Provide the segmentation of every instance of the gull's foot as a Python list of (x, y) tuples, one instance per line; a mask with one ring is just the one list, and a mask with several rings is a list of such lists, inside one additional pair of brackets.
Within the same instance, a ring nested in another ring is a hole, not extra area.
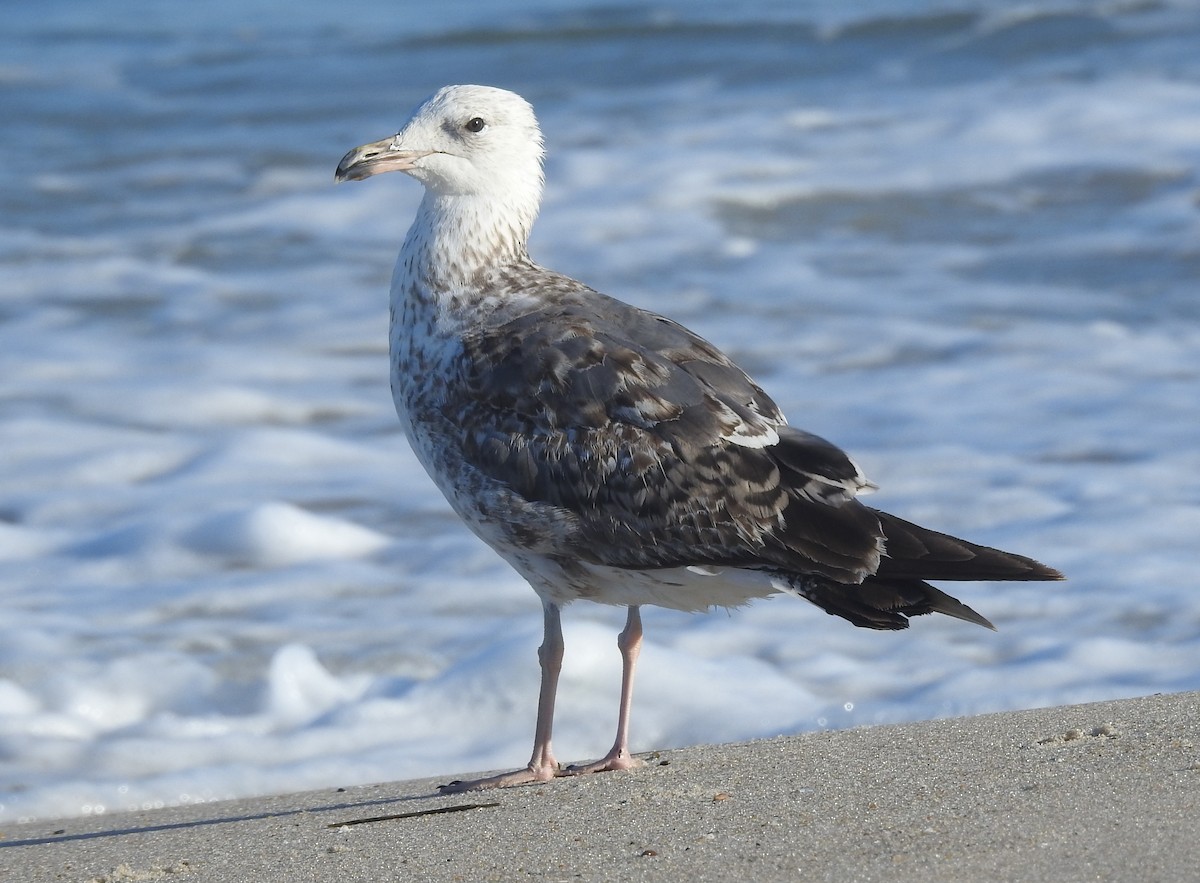
[(556, 763), (536, 766), (531, 765), (517, 771), (471, 780), (456, 780), (438, 787), (439, 794), (451, 794), (479, 790), (508, 787), (546, 781), (564, 774)]
[(627, 750), (613, 750), (603, 758), (588, 764), (568, 766), (561, 775), (574, 776), (600, 772), (626, 770), (637, 768), (645, 765), (645, 761), (632, 756)]

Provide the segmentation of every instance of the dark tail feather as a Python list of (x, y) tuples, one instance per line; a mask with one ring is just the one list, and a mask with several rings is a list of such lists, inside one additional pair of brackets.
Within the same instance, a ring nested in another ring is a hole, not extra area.
[[(886, 539), (885, 557), (881, 561), (876, 576), (885, 582), (936, 580), (1058, 580), (1065, 578), (1060, 572), (1030, 558), (973, 543), (921, 527), (884, 512), (872, 510), (878, 517)], [(970, 621), (978, 621), (966, 616), (959, 616)]]
[(830, 614), (839, 616), (860, 627), (893, 630), (908, 628), (908, 617), (938, 612), (994, 630), (994, 625), (984, 617), (958, 600), (921, 580), (869, 577), (860, 584), (841, 584), (823, 577), (812, 575), (788, 579), (795, 591)]
[(885, 537), (885, 553), (876, 572), (859, 583), (844, 583), (828, 577), (814, 574), (783, 574), (794, 591), (831, 614), (845, 618), (857, 626), (878, 629), (902, 629), (908, 626), (908, 617), (937, 612), (994, 630), (992, 623), (968, 606), (926, 582), (932, 580), (1056, 580), (1064, 578), (1061, 573), (1030, 558), (975, 544), (912, 524), (887, 513), (871, 510), (877, 517)]

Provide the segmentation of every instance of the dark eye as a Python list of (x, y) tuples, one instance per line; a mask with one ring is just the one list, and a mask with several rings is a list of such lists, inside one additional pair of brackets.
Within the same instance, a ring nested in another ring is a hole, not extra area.
[(464, 129), (469, 132), (474, 133), (480, 133), (486, 126), (485, 120), (479, 117), (475, 117), (464, 123)]

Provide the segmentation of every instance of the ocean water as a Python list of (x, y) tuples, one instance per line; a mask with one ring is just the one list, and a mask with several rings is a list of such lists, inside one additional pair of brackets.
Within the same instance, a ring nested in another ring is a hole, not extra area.
[[(519, 90), (538, 108), (549, 147), (547, 202), (530, 246), (540, 261), (693, 326), (742, 361), (799, 425), (840, 443), (881, 487), (872, 504), (941, 529), (1041, 558), (1070, 575), (1064, 584), (977, 584), (951, 588), (1000, 627), (995, 635), (943, 617), (895, 634), (859, 630), (791, 597), (699, 616), (649, 609), (634, 720), (635, 750), (1200, 688), (1200, 52), (1200, 5), (1195, 2), (769, 2), (336, 4), (61, 0), (0, 8), (0, 741), (0, 823), (522, 765), (532, 740), (541, 616), (532, 590), (457, 523), (400, 436), (386, 383), (387, 279), (420, 189), (401, 175), (334, 187), (331, 173), (346, 149), (394, 132), (420, 98), (447, 82), (484, 82)], [(570, 606), (555, 747), (564, 761), (603, 754), (615, 725), (621, 609)]]

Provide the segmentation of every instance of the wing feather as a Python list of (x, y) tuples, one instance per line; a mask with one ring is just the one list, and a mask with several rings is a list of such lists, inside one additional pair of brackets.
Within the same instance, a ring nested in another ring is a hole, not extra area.
[(710, 564), (799, 566), (835, 579), (859, 582), (879, 566), (883, 535), (876, 515), (851, 498), (871, 486), (845, 454), (824, 439), (785, 426), (783, 415), (767, 394), (717, 348), (672, 321), (588, 291), (587, 298), (567, 299), (476, 334), (466, 343), (461, 393), (446, 404), (447, 415), (463, 428), (465, 453), (471, 464), (527, 499), (571, 512), (577, 525), (572, 554), (610, 566), (638, 568)]

